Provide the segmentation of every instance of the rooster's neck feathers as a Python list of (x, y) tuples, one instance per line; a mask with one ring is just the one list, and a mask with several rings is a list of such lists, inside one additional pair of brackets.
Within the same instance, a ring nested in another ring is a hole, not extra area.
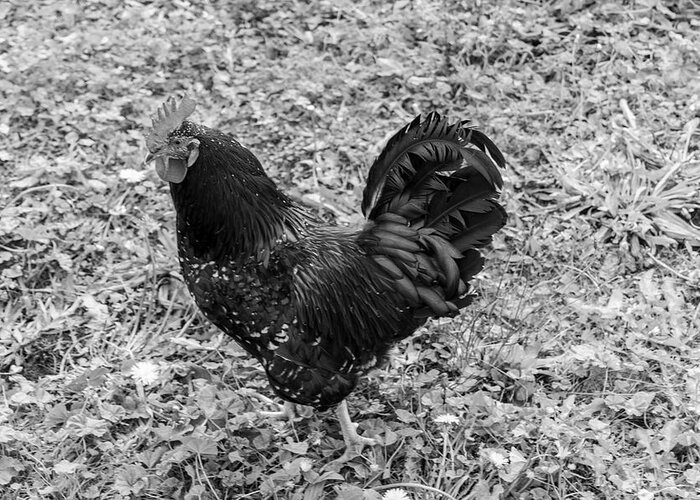
[(268, 255), (272, 247), (284, 240), (297, 237), (303, 230), (307, 221), (304, 212), (276, 187), (274, 183), (264, 172), (257, 158), (248, 150), (227, 134), (185, 121), (176, 134), (196, 137), (200, 142), (198, 159), (188, 170), (187, 176), (182, 184), (171, 184), (171, 191), (178, 217), (178, 232), (188, 238), (188, 243), (199, 257), (215, 260), (225, 258), (235, 260)]

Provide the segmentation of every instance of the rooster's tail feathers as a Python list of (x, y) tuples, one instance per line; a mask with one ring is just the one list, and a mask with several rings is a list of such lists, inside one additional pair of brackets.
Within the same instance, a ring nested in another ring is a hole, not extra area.
[[(426, 193), (444, 190), (443, 179), (464, 176), (464, 166), (470, 166), (472, 170), (479, 172), (488, 183), (499, 191), (503, 183), (498, 167), (505, 167), (505, 159), (497, 147), (484, 133), (469, 127), (467, 121), (451, 124), (434, 111), (423, 120), (419, 116), (393, 136), (370, 169), (363, 194), (362, 209), (368, 219), (372, 220), (385, 211), (400, 213), (402, 208), (407, 208), (410, 215), (411, 207), (402, 207), (415, 199), (423, 197)], [(454, 172), (450, 177), (437, 172)]]
[(383, 272), (394, 281), (396, 288), (416, 310), (417, 315), (452, 315), (471, 301), (468, 281), (483, 268), (483, 259), (477, 249), (487, 244), (493, 234), (505, 224), (507, 214), (497, 202), (503, 183), (499, 168), (505, 166), (505, 159), (497, 147), (484, 133), (469, 127), (467, 121), (450, 124), (436, 113), (432, 113), (422, 120), (418, 117), (392, 137), (371, 168), (363, 195), (362, 209), (369, 222), (358, 238)]

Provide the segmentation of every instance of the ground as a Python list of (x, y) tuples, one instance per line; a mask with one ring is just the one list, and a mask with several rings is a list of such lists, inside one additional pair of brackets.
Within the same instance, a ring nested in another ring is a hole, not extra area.
[[(0, 160), (4, 179), (0, 191), (0, 390), (0, 499), (144, 498), (225, 499), (661, 499), (696, 498), (700, 484), (700, 194), (699, 112), (700, 8), (696, 1), (408, 1), (60, 1), (1, 3), (0, 8)], [(253, 395), (270, 393), (260, 367), (198, 314), (180, 279), (174, 247), (174, 213), (166, 187), (144, 162), (144, 133), (157, 106), (169, 96), (187, 93), (198, 101), (197, 121), (232, 133), (252, 149), (282, 188), (319, 206), (342, 223), (356, 221), (364, 175), (386, 138), (417, 114), (435, 110), (475, 122), (493, 138), (508, 158), (503, 199), (511, 219), (486, 252), (486, 268), (477, 281), (478, 301), (455, 320), (434, 323), (397, 347), (390, 366), (368, 378), (348, 402), (361, 432), (383, 442), (343, 466), (330, 462), (343, 451), (337, 424), (330, 412), (301, 417), (291, 423), (266, 420), (257, 412), (271, 408)]]

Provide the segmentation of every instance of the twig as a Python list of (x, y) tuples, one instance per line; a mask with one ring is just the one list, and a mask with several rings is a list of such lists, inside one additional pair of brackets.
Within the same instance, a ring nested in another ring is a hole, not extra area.
[(636, 130), (637, 126), (636, 117), (632, 112), (628, 104), (626, 99), (622, 98), (619, 102), (620, 107), (631, 128)]
[(670, 167), (666, 172), (660, 181), (659, 180), (652, 192), (652, 196), (659, 196), (662, 192), (666, 184), (671, 176), (683, 166), (683, 162), (679, 162)]
[(684, 141), (683, 152), (684, 160), (690, 158), (689, 151), (690, 143), (691, 139), (698, 127), (700, 123), (700, 118), (696, 117), (688, 122), (684, 128)]
[(7, 210), (13, 206), (17, 201), (26, 195), (33, 192), (42, 190), (50, 188), (67, 188), (76, 190), (80, 190), (81, 188), (72, 185), (57, 183), (52, 184), (48, 184), (34, 187), (26, 189), (18, 194), (13, 198), (0, 210), (0, 214), (2, 214)]
[(128, 288), (134, 288), (139, 285), (145, 282), (148, 276), (144, 274), (140, 274), (118, 284), (107, 287), (101, 288), (99, 289), (100, 293), (111, 292), (121, 290), (125, 290)]
[(673, 274), (685, 281), (694, 285), (695, 285), (697, 281), (689, 276), (680, 273), (659, 259), (650, 252), (649, 257), (655, 262)]
[[(202, 483), (202, 475), (204, 479), (209, 487), (210, 491), (217, 500), (221, 500), (209, 478), (206, 470), (204, 466), (201, 458), (201, 454), (198, 452), (196, 455), (196, 457), (198, 467), (194, 469), (197, 471), (197, 475), (201, 485)], [(201, 469), (201, 475), (200, 471)]]
[(438, 476), (436, 483), (439, 487), (441, 485), (446, 468), (447, 457), (448, 445), (448, 435), (446, 431), (442, 432), (443, 443), (443, 447), (441, 460), (441, 464)]

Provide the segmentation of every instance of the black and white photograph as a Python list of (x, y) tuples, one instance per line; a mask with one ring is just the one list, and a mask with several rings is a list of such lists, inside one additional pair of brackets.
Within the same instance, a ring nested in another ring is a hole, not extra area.
[(700, 3), (696, 0), (335, 0), (3, 0), (0, 8), (0, 500), (691, 500), (700, 498)]

